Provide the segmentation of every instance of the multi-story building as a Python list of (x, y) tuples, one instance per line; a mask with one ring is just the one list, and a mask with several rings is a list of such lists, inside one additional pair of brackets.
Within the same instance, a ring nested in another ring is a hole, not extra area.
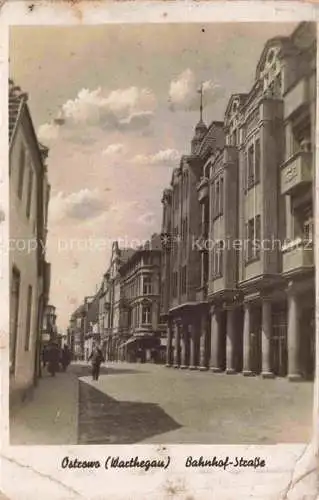
[(123, 329), (122, 325), (123, 317), (122, 312), (123, 306), (123, 302), (121, 294), (121, 277), (119, 271), (120, 267), (127, 261), (134, 252), (134, 249), (128, 248), (120, 248), (116, 240), (112, 245), (110, 264), (108, 269), (103, 277), (99, 292), (99, 326), (101, 335), (101, 339), (105, 358), (111, 361), (119, 359), (119, 347), (123, 340)]
[(43, 344), (52, 341), (56, 341), (57, 333), (57, 326), (56, 321), (57, 317), (56, 312), (56, 307), (52, 305), (48, 304), (47, 305), (44, 312), (43, 325), (43, 333), (42, 338)]
[(159, 235), (154, 234), (149, 241), (137, 249), (131, 256), (119, 269), (121, 280), (121, 292), (122, 308), (121, 315), (122, 339), (125, 340), (120, 347), (120, 358), (133, 361), (139, 357), (145, 361), (149, 361), (155, 356), (159, 361), (165, 352), (161, 347), (165, 331), (160, 323), (160, 277), (161, 255), (161, 240)]
[(98, 322), (99, 314), (99, 308), (100, 292), (97, 292), (94, 297), (86, 298), (86, 305), (85, 328), (85, 338), (84, 347), (85, 359), (87, 360), (92, 351), (94, 341), (100, 345), (101, 339)]
[(99, 291), (99, 305), (98, 322), (105, 358), (112, 361), (122, 359), (136, 359), (138, 350), (142, 358), (149, 359), (152, 351), (156, 350), (160, 354), (162, 341), (160, 337), (161, 328), (159, 321), (160, 286), (160, 270), (161, 248), (159, 235), (153, 235), (151, 239), (139, 248), (120, 248), (118, 242), (113, 242), (109, 270), (104, 274)]
[(68, 330), (69, 334), (69, 341), (74, 360), (80, 360), (84, 359), (84, 354), (85, 332), (85, 324), (86, 308), (85, 304), (81, 304), (72, 314), (70, 320), (70, 325)]
[[(164, 193), (163, 234), (171, 224), (172, 243), (164, 262), (162, 281), (164, 286), (165, 312), (168, 319), (168, 338), (167, 365), (198, 367), (231, 373), (241, 371), (246, 375), (261, 373), (265, 378), (280, 375), (295, 379), (312, 376), (314, 367), (314, 289), (313, 220), (315, 157), (316, 63), (316, 26), (310, 23), (301, 23), (291, 36), (271, 39), (266, 43), (257, 66), (255, 82), (248, 94), (234, 94), (229, 100), (223, 125), (216, 124), (220, 134), (212, 147), (208, 148), (206, 157), (201, 153), (209, 142), (209, 131), (197, 128), (198, 145), (192, 151), (193, 164), (198, 161), (197, 186), (189, 185), (190, 193), (197, 191), (197, 202), (193, 199), (191, 205), (192, 215), (201, 213), (201, 231), (189, 231), (188, 238), (200, 236), (195, 243), (198, 253), (191, 264), (194, 273), (200, 276), (200, 288), (195, 300), (194, 289), (198, 283), (190, 278), (190, 271), (186, 271), (186, 301), (182, 298), (185, 282), (183, 267), (182, 256), (183, 236), (177, 254), (175, 240), (183, 223), (183, 207), (174, 202), (174, 194), (182, 176), (184, 161), (178, 171), (174, 172), (171, 190)], [(191, 307), (193, 312), (188, 319), (184, 312)]]
[[(207, 128), (202, 119), (202, 102), (200, 112), (200, 120), (195, 129), (195, 134), (191, 144), (191, 153), (181, 158), (180, 166), (173, 171), (170, 189), (164, 190), (162, 201), (163, 207), (162, 241), (163, 245), (162, 284), (162, 305), (161, 310), (162, 318), (167, 320), (167, 365), (196, 368), (201, 349), (203, 364), (205, 355), (204, 346), (200, 347), (199, 332), (206, 329), (204, 322), (205, 312), (207, 308), (204, 278), (207, 271), (207, 264), (205, 255), (198, 251), (198, 246), (203, 236), (202, 232), (202, 223), (207, 216), (208, 205), (204, 203), (202, 206), (198, 203), (197, 186), (201, 178), (204, 164), (212, 153), (222, 148), (224, 144), (223, 123), (215, 121)], [(203, 230), (208, 229), (203, 226)]]
[(10, 253), (9, 258), (10, 274), (10, 390), (11, 402), (16, 402), (32, 388), (40, 373), (40, 361), (43, 314), (49, 297), (50, 277), (50, 266), (45, 259), (49, 194), (50, 190), (45, 162), (49, 151), (37, 141), (27, 101), (29, 97), (10, 80), (9, 85), (9, 173), (10, 195)]

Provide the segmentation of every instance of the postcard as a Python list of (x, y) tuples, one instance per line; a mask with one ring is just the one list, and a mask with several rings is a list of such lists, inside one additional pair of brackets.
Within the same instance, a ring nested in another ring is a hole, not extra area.
[(316, 281), (317, 181), (317, 7), (308, 2), (14, 2), (3, 4), (0, 15), (1, 161), (0, 185), (1, 400), (1, 447), (0, 490), (6, 500), (26, 500), (40, 496), (51, 500), (88, 499), (291, 500), (318, 499), (319, 410), (318, 371), (319, 364)]

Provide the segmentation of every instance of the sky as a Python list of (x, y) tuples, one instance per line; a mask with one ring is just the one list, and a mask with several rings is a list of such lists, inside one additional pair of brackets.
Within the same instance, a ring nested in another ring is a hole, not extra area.
[(162, 213), (161, 198), (163, 189), (169, 186), (173, 169), (179, 165), (180, 155), (190, 153), (190, 143), (199, 115), (199, 96), (197, 89), (202, 81), (204, 90), (204, 121), (222, 120), (231, 93), (248, 92), (254, 82), (255, 70), (265, 42), (272, 37), (289, 35), (297, 25), (285, 23), (255, 23), (211, 24), (176, 24), (112, 25), (69, 27), (12, 27), (10, 34), (10, 77), (28, 94), (30, 111), (39, 140), (49, 148), (48, 171), (51, 192), (47, 248), (47, 258), (52, 264), (50, 302), (57, 307), (59, 331), (65, 331), (72, 313), (85, 297), (95, 293), (109, 264), (112, 240), (119, 240), (120, 246), (136, 246), (160, 230)]

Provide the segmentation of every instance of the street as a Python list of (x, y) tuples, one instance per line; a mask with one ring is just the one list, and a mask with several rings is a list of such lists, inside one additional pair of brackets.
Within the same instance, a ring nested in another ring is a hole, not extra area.
[(152, 443), (245, 444), (296, 443), (307, 442), (311, 435), (312, 396), (313, 384), (307, 382), (292, 384), (285, 379), (265, 380), (256, 377), (248, 378), (239, 375), (228, 375), (194, 371), (180, 370), (152, 364), (111, 363), (107, 366), (102, 366), (98, 382), (91, 380), (89, 364), (73, 362), (67, 373), (58, 373), (54, 379), (45, 374), (35, 391), (33, 399), (11, 414), (11, 444), (111, 444)]

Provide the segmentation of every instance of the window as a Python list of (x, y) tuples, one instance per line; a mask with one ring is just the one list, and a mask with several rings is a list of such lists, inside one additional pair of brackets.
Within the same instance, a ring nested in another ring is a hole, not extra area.
[(20, 272), (15, 268), (13, 268), (12, 273), (11, 281), (10, 304), (10, 373), (14, 372), (15, 367), (16, 353), (16, 343), (18, 331), (19, 311), (20, 287)]
[(260, 258), (261, 228), (261, 222), (260, 215), (258, 215), (254, 218), (250, 219), (246, 225), (246, 261), (249, 262), (252, 260), (258, 259)]
[(151, 261), (150, 256), (149, 254), (145, 254), (143, 258), (143, 265), (150, 265)]
[(175, 186), (174, 195), (174, 207), (176, 210), (179, 206), (179, 186), (177, 185)]
[(178, 227), (175, 227), (173, 230), (173, 235), (172, 248), (173, 258), (176, 259), (178, 248)]
[(248, 189), (253, 186), (255, 181), (254, 176), (254, 145), (251, 145), (248, 150)]
[(189, 176), (188, 171), (185, 175), (185, 198), (189, 197), (188, 196), (189, 182)]
[(27, 308), (26, 325), (25, 346), (25, 351), (28, 351), (30, 347), (30, 341), (31, 327), (32, 307), (32, 286), (30, 285), (28, 286), (27, 299)]
[(303, 227), (303, 233), (305, 242), (308, 243), (313, 241), (314, 226), (314, 222), (312, 218), (304, 222)]
[(223, 215), (224, 201), (224, 179), (222, 176), (220, 179), (220, 194), (219, 207), (219, 211), (220, 215)]
[(28, 187), (27, 200), (26, 213), (28, 219), (30, 217), (31, 205), (32, 199), (33, 181), (33, 171), (31, 165), (30, 168), (29, 172)]
[(261, 139), (257, 138), (254, 143), (249, 146), (248, 150), (245, 155), (245, 167), (244, 171), (245, 181), (245, 190), (252, 188), (255, 185), (260, 182), (260, 175), (261, 153), (260, 140)]
[(215, 184), (215, 217), (218, 217), (219, 215), (219, 206), (220, 188), (219, 181), (217, 180)]
[(143, 305), (142, 308), (142, 323), (145, 324), (150, 324), (151, 322), (151, 306), (149, 305)]
[(177, 297), (177, 289), (178, 281), (177, 283), (178, 278), (178, 274), (175, 270), (173, 273), (172, 280), (172, 294), (174, 298)]
[(147, 275), (143, 276), (143, 295), (147, 295), (152, 293), (152, 284), (151, 277), (152, 276)]
[(211, 215), (210, 220), (211, 224), (215, 217), (215, 185), (216, 184), (212, 183), (210, 192), (211, 208)]
[(212, 218), (215, 219), (222, 215), (223, 214), (224, 194), (224, 181), (223, 176), (220, 176), (213, 184), (213, 190), (212, 209), (213, 213), (212, 214)]
[(186, 294), (187, 286), (187, 269), (185, 265), (184, 265), (181, 270), (181, 293), (182, 295)]
[(24, 174), (25, 168), (26, 156), (24, 147), (22, 147), (20, 152), (19, 165), (18, 187), (18, 196), (21, 200), (23, 191)]
[(187, 216), (183, 219), (182, 224), (182, 247), (183, 253), (184, 255), (187, 246), (187, 242), (188, 226), (188, 221)]
[(308, 116), (301, 121), (293, 126), (293, 154), (297, 153), (301, 151), (311, 151), (311, 128), (310, 117)]
[(255, 182), (258, 183), (260, 182), (260, 139), (257, 139), (255, 143)]
[(296, 209), (296, 213), (297, 225), (295, 233), (295, 236), (301, 236), (306, 244), (310, 242), (313, 241), (314, 231), (314, 227), (313, 214), (312, 205), (308, 203), (301, 206)]
[(223, 257), (224, 247), (223, 242), (224, 241), (221, 240), (217, 241), (213, 248), (213, 277), (215, 278), (222, 277), (223, 275)]

